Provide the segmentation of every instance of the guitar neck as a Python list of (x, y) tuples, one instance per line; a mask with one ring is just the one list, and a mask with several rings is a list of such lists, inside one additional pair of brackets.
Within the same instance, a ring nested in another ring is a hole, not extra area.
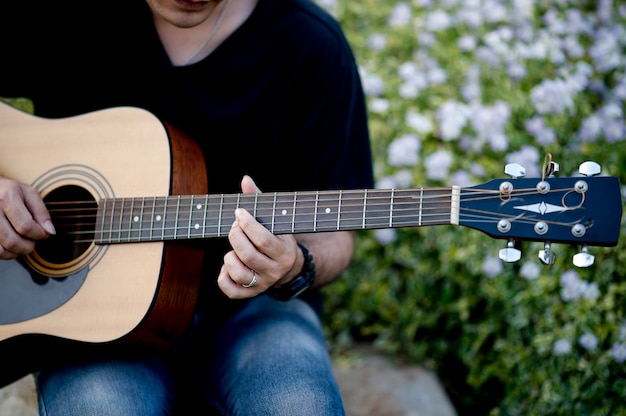
[(459, 224), (460, 188), (455, 186), (447, 188), (423, 188), (407, 190), (370, 190), (259, 193), (255, 194), (226, 194), (102, 199), (99, 204), (94, 238), (95, 244), (105, 244), (211, 238), (227, 236), (235, 217), (233, 212), (238, 208), (246, 209), (274, 234), (306, 233), (455, 224)]

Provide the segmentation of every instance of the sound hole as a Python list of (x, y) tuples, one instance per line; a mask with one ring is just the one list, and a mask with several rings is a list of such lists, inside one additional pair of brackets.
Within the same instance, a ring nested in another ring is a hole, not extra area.
[(44, 199), (57, 233), (47, 239), (37, 243), (36, 252), (43, 260), (56, 264), (68, 263), (85, 253), (93, 242), (96, 217), (97, 203), (91, 194), (84, 189), (74, 185), (70, 185), (58, 188), (48, 194)]

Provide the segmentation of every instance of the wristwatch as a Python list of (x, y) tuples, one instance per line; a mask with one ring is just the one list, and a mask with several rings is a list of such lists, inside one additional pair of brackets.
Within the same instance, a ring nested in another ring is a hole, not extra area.
[(313, 262), (313, 257), (305, 246), (299, 243), (298, 246), (301, 250), (304, 256), (304, 261), (302, 270), (299, 276), (296, 277), (283, 286), (270, 288), (267, 292), (268, 295), (277, 300), (286, 301), (296, 297), (312, 286), (315, 278), (315, 266)]

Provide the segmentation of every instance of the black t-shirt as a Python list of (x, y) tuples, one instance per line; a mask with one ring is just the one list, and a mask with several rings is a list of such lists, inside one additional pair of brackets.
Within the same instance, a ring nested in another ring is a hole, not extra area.
[[(368, 188), (374, 185), (364, 100), (356, 64), (349, 46), (337, 22), (309, 0), (260, 0), (250, 17), (208, 57), (192, 66), (173, 67), (158, 38), (145, 0), (109, 0), (105, 2), (0, 0), (0, 97), (27, 97), (33, 99), (37, 115), (45, 117), (64, 117), (114, 106), (129, 105), (145, 108), (177, 127), (199, 143), (206, 159), (209, 193), (237, 193), (242, 175), (249, 173), (263, 191), (285, 191)], [(224, 238), (207, 242), (204, 282), (212, 288), (228, 244)], [(205, 296), (221, 296), (215, 288), (202, 295), (203, 302), (211, 302)]]

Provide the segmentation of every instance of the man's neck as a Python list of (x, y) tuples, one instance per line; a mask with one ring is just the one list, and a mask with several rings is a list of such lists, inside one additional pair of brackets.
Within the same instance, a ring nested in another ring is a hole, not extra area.
[(209, 55), (223, 42), (246, 21), (253, 11), (258, 0), (224, 0), (206, 20), (193, 27), (179, 27), (163, 19), (155, 17), (154, 21), (156, 29), (164, 48), (173, 64), (177, 66), (182, 66), (198, 62)]

